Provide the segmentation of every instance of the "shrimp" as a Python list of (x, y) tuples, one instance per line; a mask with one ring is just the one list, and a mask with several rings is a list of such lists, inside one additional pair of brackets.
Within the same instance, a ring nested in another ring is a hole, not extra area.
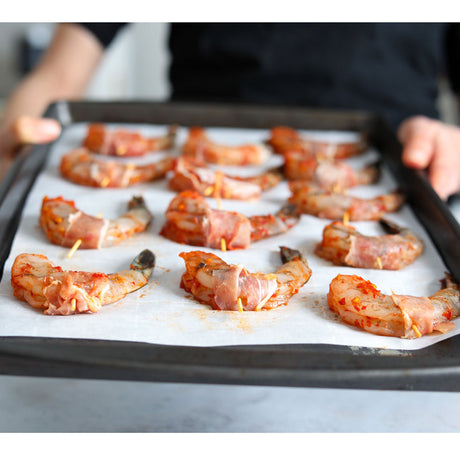
[(173, 167), (174, 161), (174, 157), (167, 157), (157, 162), (143, 165), (137, 165), (130, 163), (124, 163), (112, 161), (100, 161), (85, 148), (80, 148), (70, 152), (62, 157), (60, 168), (62, 175), (69, 180), (80, 185), (96, 187), (123, 188), (139, 183), (151, 181), (165, 177), (166, 173)]
[(311, 182), (327, 190), (345, 189), (359, 185), (365, 185), (375, 183), (379, 179), (380, 171), (378, 163), (366, 166), (360, 170), (356, 170), (344, 162), (336, 160), (318, 160), (318, 156), (295, 151), (289, 151), (284, 154), (285, 161), (284, 168), (285, 177), (289, 180)]
[(273, 187), (279, 183), (283, 177), (281, 173), (278, 169), (272, 169), (261, 175), (244, 178), (225, 175), (219, 171), (215, 171), (209, 168), (204, 164), (198, 161), (181, 157), (175, 161), (169, 181), (169, 188), (175, 191), (194, 190), (205, 196), (217, 197), (226, 199), (249, 200), (254, 200), (259, 199), (262, 192)]
[(273, 149), (277, 153), (285, 154), (288, 151), (295, 151), (318, 155), (324, 158), (334, 159), (343, 159), (363, 153), (367, 149), (367, 144), (363, 138), (356, 142), (340, 143), (325, 142), (306, 138), (301, 136), (296, 130), (288, 127), (279, 126), (273, 128), (270, 132), (270, 138), (267, 142)]
[(128, 270), (112, 274), (86, 272), (80, 271), (64, 271), (61, 267), (54, 265), (45, 255), (23, 253), (17, 256), (12, 266), (11, 281), (15, 297), (28, 303), (33, 307), (42, 309), (46, 315), (69, 315), (81, 313), (96, 313), (104, 305), (115, 302), (146, 285), (152, 273), (155, 263), (155, 256), (150, 250), (143, 250), (133, 261)]
[(263, 144), (249, 144), (237, 146), (231, 146), (221, 145), (214, 142), (208, 137), (204, 129), (199, 127), (192, 127), (189, 131), (188, 137), (183, 147), (182, 152), (185, 156), (194, 158), (207, 163), (211, 163), (223, 165), (236, 165), (240, 166), (249, 165), (259, 165), (266, 161), (269, 155), (269, 151)]
[(160, 233), (164, 237), (179, 243), (212, 248), (222, 248), (226, 250), (245, 249), (254, 241), (284, 233), (298, 223), (300, 219), (300, 215), (293, 206), (284, 206), (278, 213), (259, 216), (247, 217), (237, 212), (211, 209), (207, 202), (199, 193), (192, 191), (185, 191), (177, 195), (171, 202), (166, 212), (166, 221)]
[(113, 220), (95, 217), (86, 214), (76, 208), (74, 201), (65, 200), (61, 197), (49, 198), (44, 196), (39, 221), (48, 239), (54, 244), (66, 247), (72, 247), (76, 241), (81, 240), (80, 249), (93, 249), (113, 246), (130, 237), (135, 233), (143, 232), (151, 222), (152, 215), (147, 208), (142, 197), (136, 196), (131, 199), (128, 204), (128, 212)]
[(315, 252), (318, 256), (331, 261), (336, 265), (345, 265), (360, 268), (374, 268), (392, 270), (398, 270), (410, 264), (422, 253), (424, 246), (423, 241), (414, 234), (411, 230), (397, 226), (396, 224), (385, 219), (380, 219), (380, 223), (384, 230), (392, 234), (380, 236), (364, 236), (353, 227), (338, 221), (330, 224), (324, 228), (322, 242), (317, 245)]
[(370, 282), (356, 275), (339, 275), (332, 280), (327, 298), (330, 309), (336, 313), (347, 323), (374, 334), (404, 338), (416, 338), (434, 331), (444, 333), (453, 329), (455, 324), (449, 321), (460, 314), (459, 288), (448, 275), (442, 282), (442, 289), (430, 297), (417, 297), (405, 295), (384, 295)]
[(393, 212), (399, 209), (404, 202), (404, 196), (398, 191), (378, 196), (370, 199), (361, 199), (347, 194), (328, 191), (312, 186), (299, 185), (294, 182), (290, 184), (292, 194), (288, 202), (297, 206), (300, 212), (317, 216), (317, 217), (335, 220), (342, 219), (346, 214), (350, 221), (367, 220), (379, 220), (386, 212)]
[(171, 126), (168, 130), (167, 134), (163, 136), (150, 138), (145, 138), (138, 133), (127, 131), (123, 129), (118, 129), (112, 132), (106, 128), (103, 124), (95, 123), (88, 126), (87, 135), (83, 142), (83, 146), (93, 152), (104, 155), (119, 156), (141, 156), (150, 151), (158, 151), (170, 149), (174, 146), (177, 130), (177, 126)]
[(214, 254), (200, 251), (183, 252), (178, 255), (185, 260), (186, 270), (182, 276), (180, 285), (185, 291), (190, 293), (201, 303), (207, 304), (217, 310), (251, 311), (268, 310), (288, 303), (289, 299), (310, 279), (311, 271), (306, 260), (299, 251), (281, 246), (280, 254), (283, 264), (276, 272), (268, 274), (260, 273), (251, 273), (240, 265), (229, 265)]

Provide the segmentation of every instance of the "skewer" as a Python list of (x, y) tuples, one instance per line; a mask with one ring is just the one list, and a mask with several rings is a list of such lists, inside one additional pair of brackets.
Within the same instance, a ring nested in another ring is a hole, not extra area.
[(226, 252), (227, 249), (226, 244), (226, 240), (223, 238), (221, 238), (221, 248), (222, 252)]
[(119, 156), (124, 156), (126, 154), (127, 150), (128, 149), (124, 146), (118, 146), (116, 149), (116, 155)]
[(413, 323), (412, 328), (416, 334), (418, 338), (422, 336), (422, 335), (419, 330), (415, 324), (414, 325)]
[(238, 306), (239, 313), (240, 311), (242, 314), (243, 310), (243, 307), (242, 302), (240, 297), (239, 296), (237, 300)]
[(206, 196), (210, 196), (213, 193), (214, 189), (212, 186), (208, 186), (204, 191), (204, 195)]
[(71, 258), (72, 256), (79, 247), (81, 245), (82, 241), (81, 239), (77, 239), (74, 244), (70, 250), (67, 255), (67, 258)]
[(105, 177), (101, 182), (101, 184), (100, 184), (102, 188), (108, 187), (106, 186), (110, 183), (110, 179), (109, 177)]
[(336, 183), (332, 186), (332, 192), (335, 193), (340, 193), (341, 191), (341, 189), (340, 184)]

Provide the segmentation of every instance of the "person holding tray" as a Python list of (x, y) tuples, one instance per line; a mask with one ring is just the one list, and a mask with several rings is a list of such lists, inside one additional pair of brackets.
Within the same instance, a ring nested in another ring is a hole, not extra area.
[[(446, 199), (451, 195), (460, 192), (460, 128), (441, 122), (436, 107), (438, 77), (446, 73), (454, 91), (460, 94), (460, 24), (393, 24), (389, 23), (331, 24), (264, 24), (183, 23), (171, 25), (169, 42), (172, 58), (170, 76), (173, 101), (225, 102), (369, 110), (382, 116), (397, 133), (403, 147), (402, 160), (409, 167), (428, 170), (430, 182), (441, 198)], [(51, 102), (60, 99), (81, 99), (106, 49), (120, 29), (127, 25), (122, 23), (84, 23), (80, 24), (59, 24), (51, 44), (38, 66), (22, 80), (7, 102), (0, 131), (1, 177), (6, 172), (18, 148), (25, 143), (47, 143), (58, 137), (61, 128), (56, 121), (39, 118)]]

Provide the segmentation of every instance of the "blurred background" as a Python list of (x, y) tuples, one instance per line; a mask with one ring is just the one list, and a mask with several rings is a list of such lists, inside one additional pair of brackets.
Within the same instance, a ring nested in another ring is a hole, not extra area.
[[(169, 55), (167, 43), (169, 28), (168, 24), (162, 23), (133, 23), (121, 31), (107, 51), (103, 61), (88, 91), (87, 98), (98, 99), (148, 99), (163, 100), (169, 97), (169, 85), (167, 76), (169, 60)], [(0, 23), (0, 98), (2, 102), (6, 99), (17, 83), (37, 62), (41, 54), (47, 47), (52, 37), (55, 23)]]
[[(169, 55), (168, 42), (169, 25), (165, 23), (132, 23), (120, 32), (105, 54), (104, 59), (86, 95), (86, 99), (137, 99), (164, 100), (168, 98), (170, 93), (168, 78)], [(36, 63), (50, 42), (55, 25), (54, 23), (0, 23), (0, 111), (3, 103), (17, 83)], [(439, 82), (440, 88), (439, 106), (443, 120), (450, 123), (458, 123), (458, 112), (456, 104), (446, 82), (442, 80)]]

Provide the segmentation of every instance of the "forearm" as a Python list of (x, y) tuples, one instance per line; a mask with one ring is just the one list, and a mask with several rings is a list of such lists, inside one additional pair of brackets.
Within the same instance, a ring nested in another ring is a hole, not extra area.
[(41, 116), (50, 103), (59, 99), (77, 99), (82, 97), (103, 54), (103, 48), (91, 34), (80, 26), (72, 24), (63, 24), (58, 26), (53, 41), (36, 69), (23, 80), (9, 98), (6, 104), (3, 115), (3, 127), (9, 126), (19, 117), (25, 115), (37, 117)]

